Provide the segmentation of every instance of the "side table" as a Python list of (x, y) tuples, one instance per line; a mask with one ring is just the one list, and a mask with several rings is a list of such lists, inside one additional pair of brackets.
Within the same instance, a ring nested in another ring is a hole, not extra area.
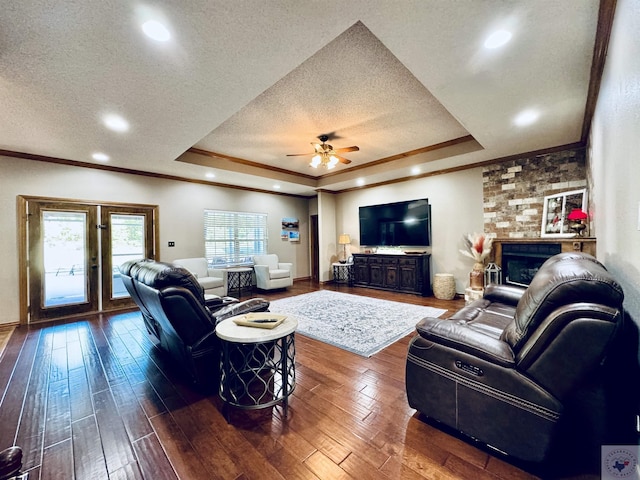
[(469, 287), (465, 289), (465, 305), (467, 305), (478, 299), (482, 298), (484, 293), (484, 289), (480, 290), (475, 290)]
[(335, 283), (347, 283), (350, 287), (353, 283), (353, 263), (341, 263), (337, 262), (332, 264), (333, 274), (333, 278)]
[[(236, 325), (232, 317), (219, 323), (216, 327), (216, 334), (221, 340), (221, 375), (219, 393), (225, 407), (232, 406), (241, 409), (260, 409), (282, 403), (285, 417), (287, 416), (288, 398), (295, 388), (295, 331), (299, 322), (294, 318), (288, 316), (283, 323), (272, 329), (268, 329)], [(265, 318), (269, 318), (270, 312), (264, 312)]]
[(248, 290), (252, 290), (252, 280), (253, 268), (247, 267), (234, 267), (226, 269), (228, 280), (228, 293), (236, 290), (239, 298), (241, 298), (243, 289)]

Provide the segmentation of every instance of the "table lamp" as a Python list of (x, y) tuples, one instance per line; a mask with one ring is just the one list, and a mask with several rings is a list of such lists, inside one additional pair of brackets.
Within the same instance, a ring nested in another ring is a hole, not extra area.
[(340, 236), (339, 234), (338, 244), (343, 245), (343, 254), (342, 258), (339, 259), (340, 263), (346, 263), (347, 259), (346, 250), (346, 245), (351, 243), (351, 240), (349, 234), (341, 234)]
[(567, 215), (567, 220), (569, 220), (569, 228), (573, 231), (579, 236), (582, 236), (585, 229), (586, 229), (586, 225), (582, 221), (588, 218), (588, 214), (579, 208), (575, 208)]

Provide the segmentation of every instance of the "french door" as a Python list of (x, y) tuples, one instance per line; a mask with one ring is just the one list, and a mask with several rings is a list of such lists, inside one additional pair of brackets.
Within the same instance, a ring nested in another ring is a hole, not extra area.
[(26, 199), (26, 227), (24, 239), (26, 246), (20, 250), (26, 253), (27, 259), (20, 265), (26, 265), (27, 293), (25, 300), (30, 323), (126, 307), (134, 306), (119, 276), (118, 266), (127, 260), (139, 258), (154, 258), (155, 247), (154, 222), (156, 207), (129, 205), (105, 205), (43, 199)]
[(155, 209), (151, 207), (117, 206), (102, 206), (100, 215), (101, 221), (99, 226), (101, 233), (102, 293), (102, 310), (110, 310), (134, 305), (120, 277), (118, 266), (129, 260), (145, 258), (155, 258), (153, 222)]

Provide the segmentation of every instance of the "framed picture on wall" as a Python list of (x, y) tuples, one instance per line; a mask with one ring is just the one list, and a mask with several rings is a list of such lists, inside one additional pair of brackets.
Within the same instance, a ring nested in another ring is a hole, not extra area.
[(577, 234), (572, 229), (567, 217), (574, 209), (578, 209), (586, 213), (587, 208), (586, 189), (582, 189), (546, 196), (544, 199), (541, 233), (541, 237), (572, 237)]
[(297, 231), (289, 231), (289, 241), (292, 242), (299, 242), (300, 240), (300, 235), (299, 231), (295, 230)]
[(298, 218), (285, 217), (283, 218), (282, 219), (282, 229), (298, 229), (299, 227), (299, 222)]

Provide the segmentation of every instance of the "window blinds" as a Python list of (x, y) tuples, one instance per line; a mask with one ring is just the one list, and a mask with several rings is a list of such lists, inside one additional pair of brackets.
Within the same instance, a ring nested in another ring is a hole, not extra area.
[(205, 256), (213, 266), (223, 266), (247, 264), (252, 262), (252, 255), (267, 254), (267, 214), (210, 210), (204, 210), (204, 217)]

